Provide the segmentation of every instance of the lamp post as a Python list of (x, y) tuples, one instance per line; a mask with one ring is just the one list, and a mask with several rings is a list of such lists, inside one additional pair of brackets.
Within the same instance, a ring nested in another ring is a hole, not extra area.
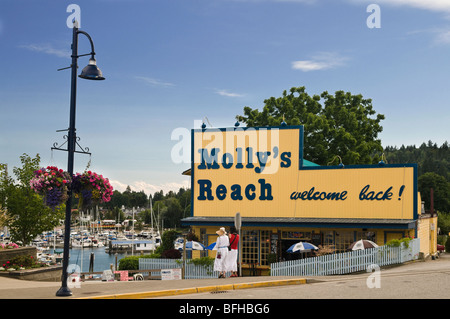
[[(73, 30), (72, 53), (72, 63), (70, 67), (64, 69), (71, 68), (71, 89), (70, 112), (70, 116), (67, 143), (67, 149), (63, 149), (55, 147), (51, 149), (64, 150), (68, 152), (68, 174), (73, 177), (74, 155), (75, 152), (80, 153), (91, 154), (85, 151), (77, 151), (76, 148), (77, 143), (76, 136), (75, 120), (76, 110), (77, 67), (77, 59), (82, 56), (91, 55), (88, 66), (84, 68), (79, 76), (81, 78), (92, 80), (105, 80), (101, 72), (96, 65), (94, 47), (93, 42), (89, 34), (78, 29), (78, 22), (74, 20)], [(71, 220), (72, 189), (69, 189), (68, 198), (66, 204), (65, 221), (64, 244), (62, 276), (62, 285), (56, 293), (56, 296), (71, 296), (72, 293), (67, 284), (67, 280), (68, 276), (67, 271), (69, 259), (70, 224)], [(89, 39), (91, 46), (91, 53), (88, 54), (78, 55), (78, 34), (83, 34)]]

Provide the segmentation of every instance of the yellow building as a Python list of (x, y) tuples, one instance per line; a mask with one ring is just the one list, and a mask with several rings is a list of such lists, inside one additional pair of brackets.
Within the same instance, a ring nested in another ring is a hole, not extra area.
[[(261, 268), (267, 268), (270, 262), (287, 259), (291, 256), (286, 251), (291, 245), (299, 241), (306, 241), (322, 247), (332, 247), (337, 252), (345, 251), (350, 244), (359, 239), (368, 239), (382, 245), (392, 239), (423, 236), (428, 238), (424, 246), (424, 254), (434, 254), (437, 221), (432, 218), (421, 217), (421, 203), (417, 188), (417, 164), (386, 164), (382, 162), (378, 165), (320, 166), (303, 159), (303, 126), (281, 126), (277, 127), (207, 129), (191, 130), (191, 169), (183, 173), (191, 176), (191, 216), (182, 220), (183, 225), (190, 226), (204, 244), (215, 243), (217, 228), (232, 226), (237, 212), (242, 215), (242, 251), (243, 265), (257, 265)], [(209, 252), (210, 256), (214, 256), (216, 252)]]

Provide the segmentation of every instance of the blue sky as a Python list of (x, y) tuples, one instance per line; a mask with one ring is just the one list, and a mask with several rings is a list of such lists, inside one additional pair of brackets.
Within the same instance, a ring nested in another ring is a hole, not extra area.
[[(375, 0), (369, 1), (355, 0), (120, 0), (58, 1), (0, 0), (0, 161), (12, 167), (20, 165), (19, 157), (24, 153), (33, 156), (40, 154), (43, 166), (54, 165), (67, 169), (67, 152), (50, 151), (54, 142), (63, 143), (63, 134), (55, 131), (69, 128), (70, 70), (55, 71), (70, 64), (71, 31), (65, 22), (71, 13), (66, 11), (69, 4), (77, 4), (81, 10), (81, 28), (92, 36), (95, 45), (97, 63), (106, 78), (104, 82), (78, 79), (76, 128), (81, 144), (92, 152), (91, 169), (109, 178), (115, 188), (122, 192), (128, 184), (134, 191), (144, 190), (147, 194), (189, 186), (189, 178), (180, 174), (191, 165), (172, 161), (171, 152), (178, 141), (170, 138), (176, 128), (191, 129), (206, 117), (214, 128), (234, 126), (236, 115), (243, 114), (244, 105), (261, 109), (265, 98), (281, 96), (282, 92), (296, 86), (305, 86), (309, 95), (342, 90), (372, 98), (375, 111), (386, 116), (380, 137), (384, 146), (419, 145), (430, 140), (440, 145), (450, 137), (450, 0)], [(368, 4), (378, 4), (381, 14), (381, 28), (368, 28), (366, 21), (371, 13), (366, 11)], [(89, 160), (89, 156), (76, 154), (74, 171), (83, 172)], [(80, 34), (79, 54), (90, 52), (89, 41)], [(80, 71), (88, 62), (88, 57), (78, 59)]]

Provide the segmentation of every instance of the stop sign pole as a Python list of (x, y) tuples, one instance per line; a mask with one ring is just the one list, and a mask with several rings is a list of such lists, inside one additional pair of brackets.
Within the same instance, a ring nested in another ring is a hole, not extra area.
[(234, 219), (234, 223), (235, 227), (238, 231), (239, 240), (238, 243), (239, 249), (238, 247), (238, 252), (239, 258), (238, 256), (239, 264), (239, 277), (242, 277), (242, 247), (241, 232), (241, 228), (242, 222), (240, 212), (237, 212)]

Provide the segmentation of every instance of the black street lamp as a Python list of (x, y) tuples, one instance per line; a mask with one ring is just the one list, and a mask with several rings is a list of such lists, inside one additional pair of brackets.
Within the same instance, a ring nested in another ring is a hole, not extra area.
[[(70, 67), (64, 69), (71, 68), (71, 89), (70, 112), (70, 117), (67, 141), (67, 149), (62, 149), (61, 147), (57, 147), (55, 142), (53, 149), (68, 151), (68, 174), (73, 177), (74, 155), (75, 152), (79, 153), (90, 154), (88, 151), (81, 150), (81, 152), (76, 150), (77, 141), (75, 125), (76, 105), (77, 69), (78, 68), (77, 59), (82, 56), (91, 55), (88, 66), (84, 68), (79, 76), (81, 78), (92, 80), (104, 80), (102, 73), (96, 65), (94, 46), (93, 42), (89, 34), (78, 29), (78, 22), (74, 21), (73, 31), (72, 52), (72, 63)], [(67, 284), (68, 273), (67, 272), (69, 260), (70, 238), (71, 207), (72, 205), (72, 189), (69, 189), (68, 198), (66, 204), (65, 222), (64, 243), (62, 278), (62, 287), (56, 292), (56, 296), (71, 296), (72, 293)], [(88, 54), (78, 55), (78, 34), (83, 34), (89, 39), (91, 46), (91, 53)]]

